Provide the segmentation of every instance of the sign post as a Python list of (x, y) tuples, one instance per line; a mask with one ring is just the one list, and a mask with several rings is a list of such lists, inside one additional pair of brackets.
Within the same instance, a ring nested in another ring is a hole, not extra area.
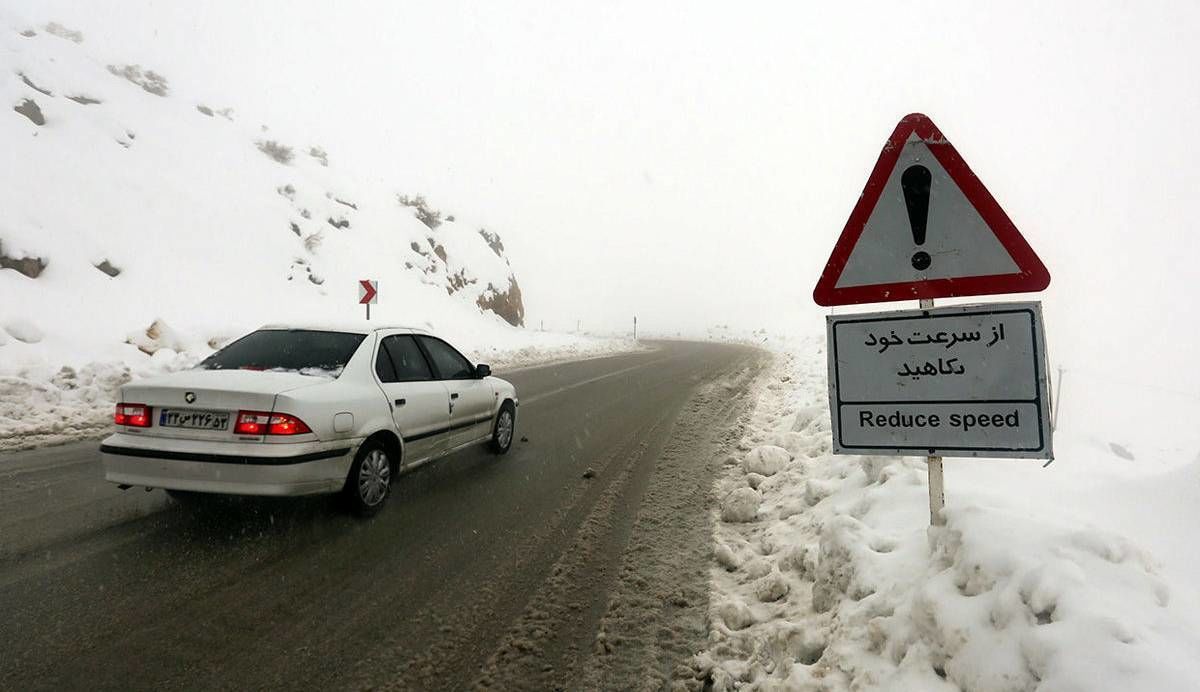
[(918, 299), (919, 310), (828, 316), (827, 323), (833, 454), (919, 454), (927, 458), (931, 524), (944, 524), (943, 456), (1053, 459), (1045, 339), (1039, 302), (1002, 303), (934, 308), (934, 298), (1044, 291), (1051, 279), (1048, 271), (1003, 210), (932, 121), (920, 113), (903, 117), (885, 146), (812, 294), (823, 307)]
[(359, 280), (359, 303), (366, 306), (366, 319), (370, 321), (370, 306), (378, 302), (378, 281), (363, 279), (365, 280)]
[[(945, 519), (943, 515), (944, 503), (944, 482), (942, 456), (932, 455), (926, 457), (929, 492), (929, 507), (932, 526), (945, 526)], [(930, 309), (934, 307), (934, 299), (920, 299), (919, 306), (923, 309)]]

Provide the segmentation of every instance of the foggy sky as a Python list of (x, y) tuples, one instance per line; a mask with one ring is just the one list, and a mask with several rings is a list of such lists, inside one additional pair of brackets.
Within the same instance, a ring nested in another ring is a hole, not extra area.
[(623, 329), (635, 313), (646, 330), (698, 332), (712, 324), (819, 331), (824, 312), (811, 303), (811, 290), (888, 134), (902, 115), (918, 110), (931, 116), (988, 187), (1050, 269), (1054, 282), (1043, 298), (1051, 336), (1072, 362), (1114, 371), (1166, 361), (1183, 368), (1174, 379), (1200, 383), (1188, 352), (1198, 330), (1196, 208), (1200, 182), (1199, 4), (1193, 2), (823, 3), (722, 4), (617, 2), (490, 3), (234, 2), (205, 3), (20, 1), (17, 6), (34, 21), (57, 19), (85, 33), (86, 47), (104, 61), (139, 62), (168, 76), (175, 88), (302, 141), (322, 144), (338, 162), (501, 232), (525, 293), (530, 323), (555, 328)]

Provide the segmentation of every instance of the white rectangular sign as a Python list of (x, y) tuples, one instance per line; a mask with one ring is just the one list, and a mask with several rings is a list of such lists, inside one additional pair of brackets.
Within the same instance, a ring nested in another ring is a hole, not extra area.
[(1052, 458), (1048, 383), (1040, 302), (977, 305), (828, 317), (829, 379), (834, 452), (838, 454), (904, 454), (946, 456)]

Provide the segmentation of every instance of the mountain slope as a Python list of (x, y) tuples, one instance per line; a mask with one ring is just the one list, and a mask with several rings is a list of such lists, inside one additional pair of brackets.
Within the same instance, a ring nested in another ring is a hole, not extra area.
[(498, 235), (430, 208), (423, 198), (403, 196), (370, 174), (356, 177), (316, 143), (278, 136), (266, 126), (241, 122), (232, 110), (173, 92), (169, 77), (137, 64), (104, 65), (89, 58), (83, 37), (53, 23), (46, 27), (0, 26), (0, 100), (9, 105), (0, 116), (0, 128), (11, 163), (0, 186), (0, 332), (9, 352), (34, 344), (40, 355), (68, 362), (104, 355), (121, 356), (130, 345), (151, 353), (158, 343), (179, 350), (195, 342), (214, 343), (266, 321), (345, 319), (358, 317), (357, 279), (380, 280), (380, 304), (373, 309), (374, 319), (446, 328), (520, 326), (525, 316), (519, 288)]

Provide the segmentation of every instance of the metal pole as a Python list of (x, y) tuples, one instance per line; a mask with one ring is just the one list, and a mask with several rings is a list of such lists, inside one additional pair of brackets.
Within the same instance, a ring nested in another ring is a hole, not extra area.
[(633, 340), (637, 340), (637, 318), (638, 317), (634, 316), (633, 321)]
[[(927, 459), (929, 494), (929, 505), (931, 521), (931, 526), (945, 526), (945, 520), (943, 515), (944, 503), (944, 489), (943, 460), (941, 456), (929, 455)], [(922, 309), (934, 308), (934, 299), (921, 299), (919, 304)]]
[(1054, 395), (1053, 407), (1051, 419), (1051, 428), (1052, 432), (1056, 432), (1059, 415), (1059, 411), (1062, 395), (1062, 388), (1064, 369), (1061, 365), (1058, 369), (1058, 383), (1054, 390), (1053, 397)]
[(366, 318), (369, 322), (370, 318), (370, 303), (365, 303), (366, 309)]

